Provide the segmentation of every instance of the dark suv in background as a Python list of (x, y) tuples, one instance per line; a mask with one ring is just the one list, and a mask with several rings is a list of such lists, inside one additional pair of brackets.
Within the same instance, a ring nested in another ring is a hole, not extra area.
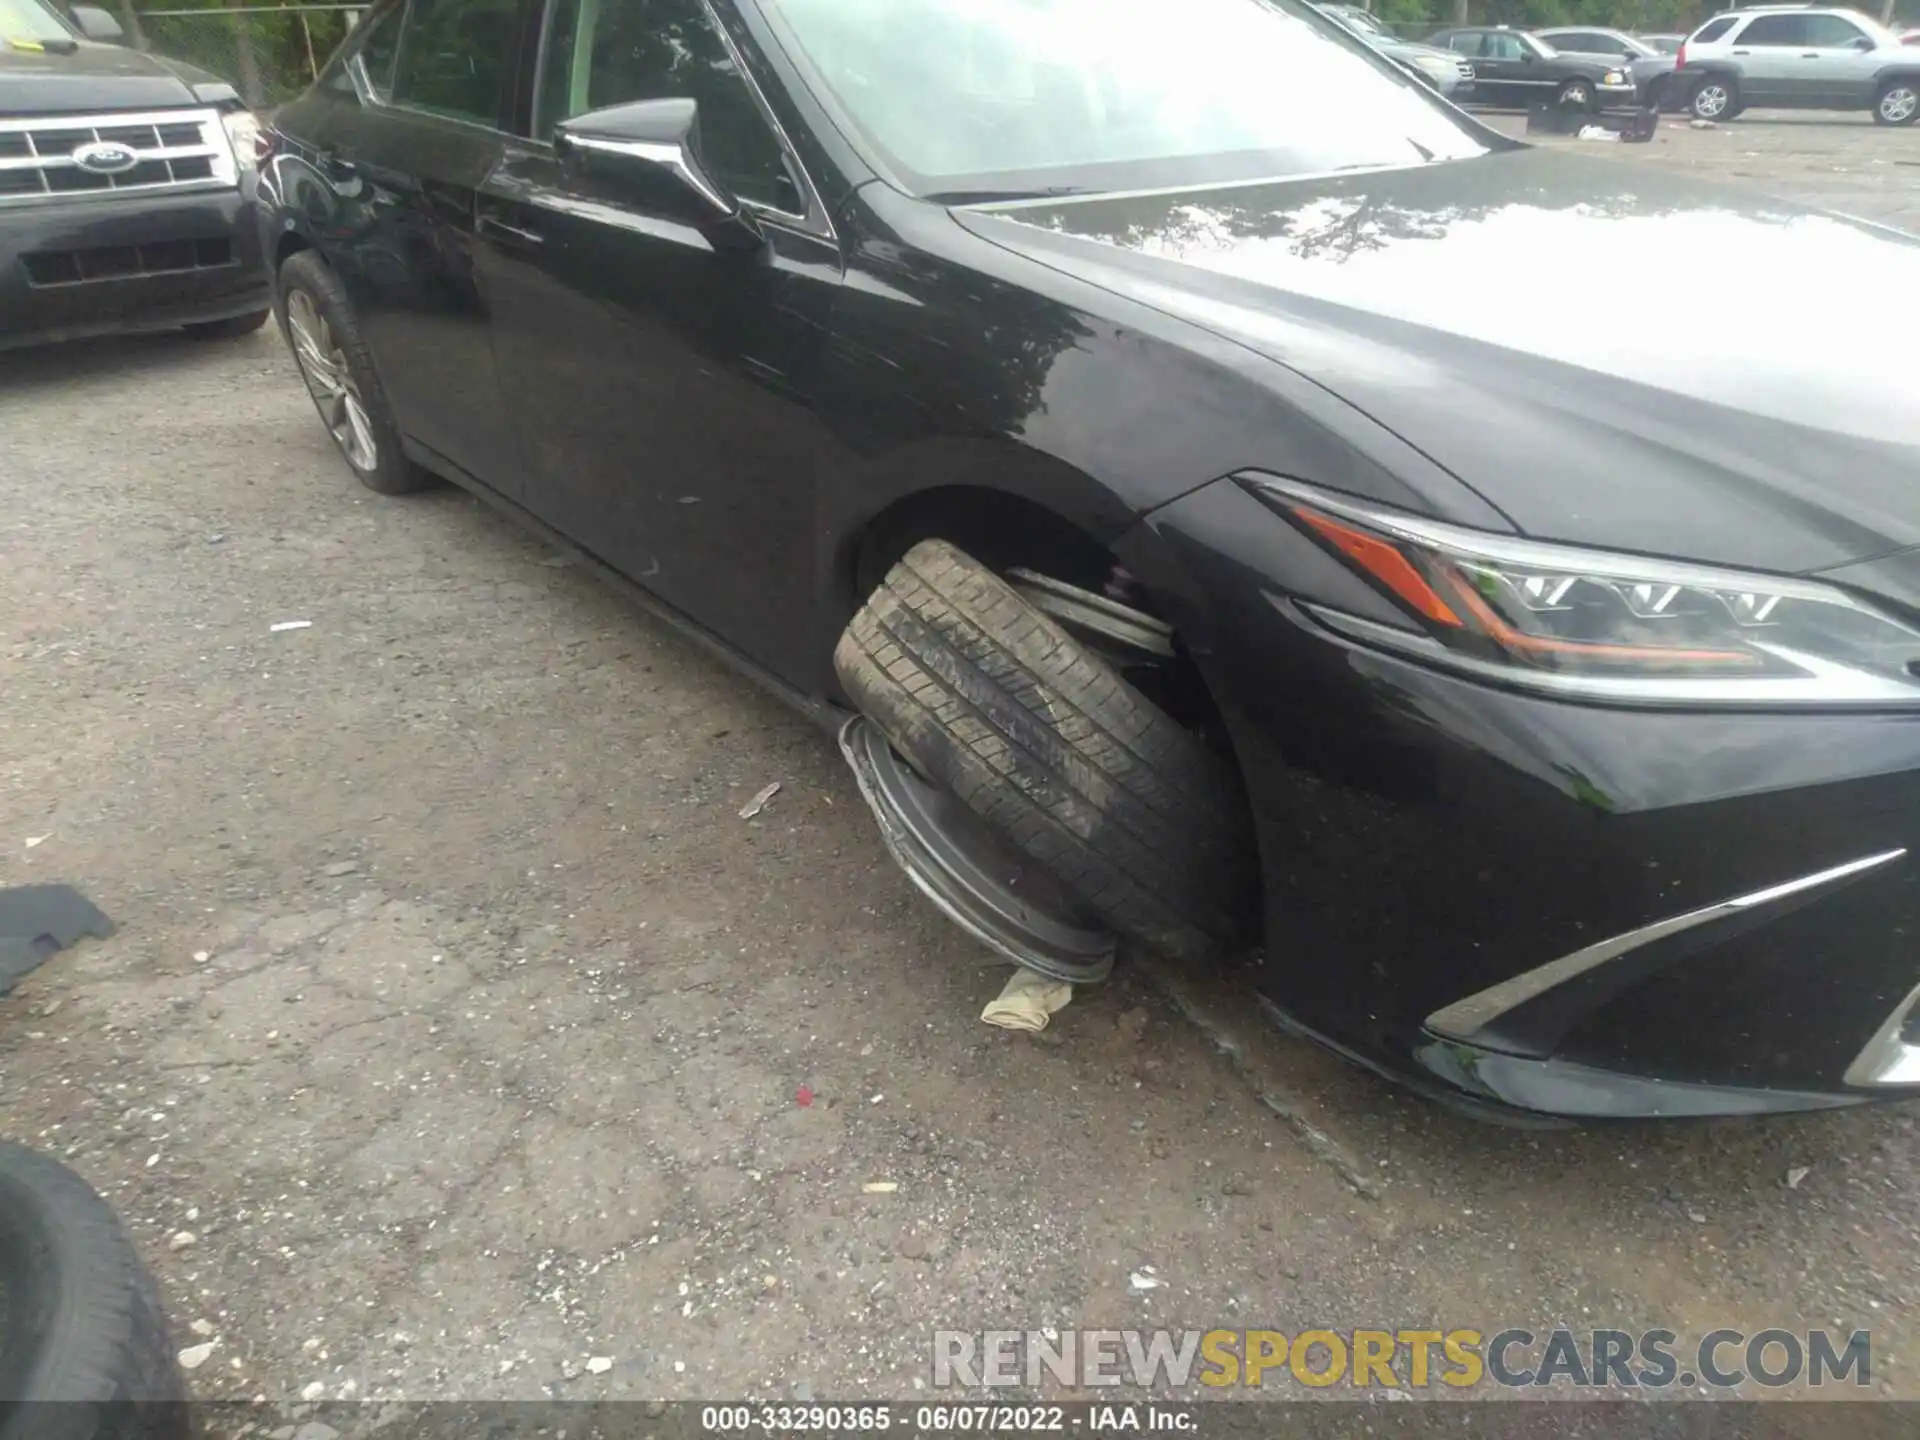
[(120, 35), (119, 25), (103, 10), (74, 6), (73, 20), (40, 0), (0, 0), (0, 348), (102, 333), (178, 328), (214, 337), (258, 330), (270, 312), (269, 280), (261, 261), (253, 210), (256, 122), (231, 85), (193, 67), (107, 43)]
[(1634, 104), (1638, 91), (1626, 59), (1563, 53), (1527, 32), (1504, 26), (1455, 27), (1435, 33), (1427, 43), (1456, 53), (1470, 62), (1474, 69), (1473, 102), (1494, 107), (1527, 108), (1543, 101), (1591, 111)]

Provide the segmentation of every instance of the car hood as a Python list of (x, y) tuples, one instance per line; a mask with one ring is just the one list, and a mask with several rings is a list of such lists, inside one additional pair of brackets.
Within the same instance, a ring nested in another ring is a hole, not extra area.
[(70, 53), (22, 51), (0, 42), (0, 114), (25, 115), (159, 109), (215, 103), (234, 98), (233, 87), (198, 69), (115, 45), (80, 42)]
[[(956, 212), (974, 233), (1251, 347), (1337, 395), (1438, 462), (1532, 536), (1794, 572), (1818, 570), (1920, 543), (1920, 391), (1905, 347), (1920, 328), (1920, 239), (1878, 226), (1622, 163), (1524, 147), (1457, 162), (1208, 190), (1050, 201)], [(1619, 306), (1565, 303), (1557, 276), (1583, 291), (1618, 294)]]

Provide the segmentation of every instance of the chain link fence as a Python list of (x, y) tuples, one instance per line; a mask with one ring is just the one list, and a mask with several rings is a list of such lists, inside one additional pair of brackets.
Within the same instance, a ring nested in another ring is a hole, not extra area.
[(320, 4), (122, 10), (136, 23), (128, 28), (128, 42), (163, 56), (190, 62), (232, 83), (255, 110), (268, 110), (304, 92), (366, 8), (366, 4)]

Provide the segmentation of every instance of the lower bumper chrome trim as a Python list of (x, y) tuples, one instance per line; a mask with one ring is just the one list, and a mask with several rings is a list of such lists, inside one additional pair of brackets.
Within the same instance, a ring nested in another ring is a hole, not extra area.
[[(1742, 912), (1853, 877), (1907, 855), (1905, 847), (1868, 856), (1644, 926), (1588, 946), (1475, 993), (1432, 1013), (1423, 1024), (1435, 1035), (1474, 1044), (1488, 1043), (1483, 1031), (1520, 1006), (1651, 943)], [(1884, 1040), (1899, 1045), (1898, 1036), (1907, 1010), (1920, 1000), (1919, 987), (1855, 1064), (1857, 1069)], [(1920, 1081), (1920, 1049), (1903, 1047), (1909, 1054), (1901, 1061), (1914, 1071), (1913, 1081)], [(1849, 1083), (1910, 1083), (1884, 1080), (1857, 1082), (1849, 1070)]]
[(1902, 1037), (1910, 1015), (1920, 1001), (1920, 985), (1915, 985), (1845, 1072), (1846, 1084), (1863, 1088), (1920, 1085), (1920, 1047), (1906, 1041)]

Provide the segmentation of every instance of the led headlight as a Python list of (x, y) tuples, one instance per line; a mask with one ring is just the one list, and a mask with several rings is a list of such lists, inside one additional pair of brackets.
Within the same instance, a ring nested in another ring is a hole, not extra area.
[(1750, 573), (1493, 535), (1353, 502), (1279, 479), (1248, 476), (1251, 488), (1405, 611), (1410, 627), (1400, 628), (1314, 606), (1306, 607), (1318, 621), (1356, 641), (1413, 655), (1430, 663), (1529, 688), (1637, 703), (1920, 706), (1920, 630), (1837, 588), (1797, 578)]
[(239, 167), (244, 171), (258, 164), (258, 145), (263, 132), (257, 117), (250, 111), (243, 109), (223, 111), (220, 117)]
[(1606, 73), (1604, 77), (1604, 84), (1612, 86), (1623, 86), (1631, 83), (1628, 75), (1622, 71), (1614, 70)]

